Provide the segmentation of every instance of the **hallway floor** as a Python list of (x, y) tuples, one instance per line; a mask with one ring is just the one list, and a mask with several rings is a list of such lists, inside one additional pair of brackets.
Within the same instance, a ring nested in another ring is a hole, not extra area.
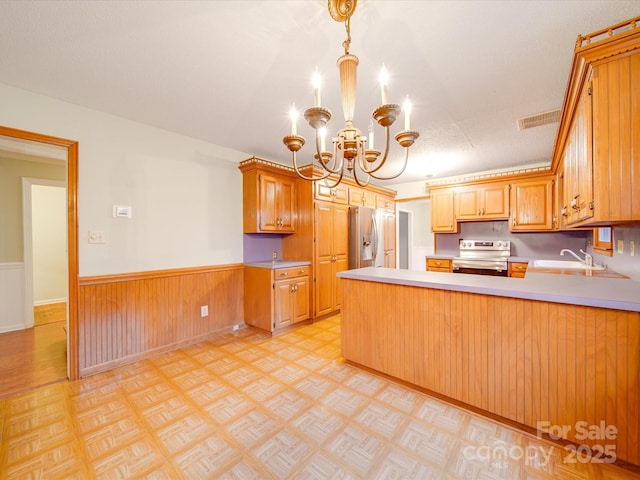
[(37, 387), (67, 379), (67, 362), (66, 333), (65, 329), (66, 321), (63, 316), (63, 320), (52, 321), (28, 329), (0, 334), (0, 398), (5, 398), (12, 395), (32, 390)]
[[(57, 479), (88, 478), (113, 479), (286, 479), (539, 479), (638, 478), (611, 466), (586, 463), (563, 464), (566, 450), (343, 363), (340, 354), (340, 317), (333, 317), (272, 338), (251, 328), (74, 382), (64, 381), (0, 401), (0, 477), (12, 479), (35, 478)], [(485, 453), (495, 451), (507, 449), (511, 455), (487, 458)]]

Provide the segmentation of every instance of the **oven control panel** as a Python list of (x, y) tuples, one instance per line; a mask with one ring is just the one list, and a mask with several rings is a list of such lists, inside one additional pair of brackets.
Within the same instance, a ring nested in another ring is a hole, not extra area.
[(494, 251), (510, 251), (510, 240), (460, 240), (460, 250), (471, 250)]

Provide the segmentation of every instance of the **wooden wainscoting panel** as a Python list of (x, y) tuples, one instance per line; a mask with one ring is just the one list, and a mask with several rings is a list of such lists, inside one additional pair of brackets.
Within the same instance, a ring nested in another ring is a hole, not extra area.
[[(535, 429), (542, 422), (570, 428), (566, 440), (590, 446), (614, 444), (618, 458), (640, 466), (640, 337), (640, 313), (598, 308), (354, 280), (342, 279), (343, 295), (350, 300), (342, 306), (342, 354), (347, 360), (381, 372), (521, 425)], [(579, 422), (584, 422), (583, 426), (601, 427), (601, 422), (618, 429), (617, 438), (580, 438)]]
[[(230, 331), (234, 326), (243, 324), (243, 265), (229, 265), (158, 271), (130, 274), (80, 278), (79, 311), (80, 372), (82, 376), (105, 370), (198, 341), (203, 339)], [(209, 312), (207, 317), (201, 317), (199, 308), (208, 304)]]

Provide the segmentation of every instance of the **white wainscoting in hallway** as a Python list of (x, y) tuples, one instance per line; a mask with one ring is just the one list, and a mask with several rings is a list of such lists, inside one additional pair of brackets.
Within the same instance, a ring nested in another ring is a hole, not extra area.
[(25, 279), (24, 264), (21, 262), (9, 262), (5, 263), (0, 263), (0, 333), (23, 329), (25, 328)]

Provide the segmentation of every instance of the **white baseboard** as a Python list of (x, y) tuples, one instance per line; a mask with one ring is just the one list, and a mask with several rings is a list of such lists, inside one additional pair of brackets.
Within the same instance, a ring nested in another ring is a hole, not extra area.
[(67, 302), (67, 298), (59, 298), (57, 299), (49, 299), (37, 301), (34, 301), (34, 306), (39, 306), (52, 304), (59, 303), (65, 303)]

